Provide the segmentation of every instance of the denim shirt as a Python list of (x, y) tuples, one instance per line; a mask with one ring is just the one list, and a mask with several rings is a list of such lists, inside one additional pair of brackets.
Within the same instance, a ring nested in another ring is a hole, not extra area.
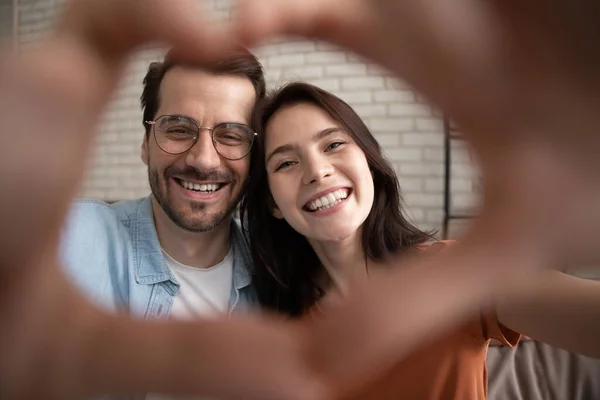
[[(61, 240), (61, 258), (66, 274), (73, 284), (94, 304), (108, 311), (123, 311), (142, 319), (169, 318), (174, 298), (180, 286), (169, 270), (163, 256), (154, 223), (151, 196), (140, 199), (108, 204), (101, 201), (85, 199), (76, 200), (70, 212)], [(247, 309), (257, 303), (256, 296), (251, 284), (251, 257), (239, 223), (233, 219), (231, 229), (231, 244), (233, 248), (233, 279), (229, 307), (229, 314)]]

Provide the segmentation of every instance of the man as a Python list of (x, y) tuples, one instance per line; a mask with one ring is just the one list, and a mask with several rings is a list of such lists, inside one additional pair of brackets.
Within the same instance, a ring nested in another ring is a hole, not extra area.
[(145, 198), (108, 205), (95, 200), (79, 200), (74, 207), (63, 242), (65, 266), (82, 291), (100, 305), (113, 309), (123, 309), (143, 318), (165, 317), (186, 318), (230, 313), (251, 303), (254, 297), (251, 287), (250, 260), (239, 224), (233, 220), (232, 215), (242, 195), (249, 170), (250, 154), (255, 134), (249, 125), (255, 103), (265, 95), (265, 84), (262, 66), (250, 52), (238, 51), (208, 70), (178, 62), (172, 53), (167, 54), (165, 61), (152, 63), (145, 78), (142, 99), (144, 135), (142, 146), (142, 160), (147, 166), (152, 195)]

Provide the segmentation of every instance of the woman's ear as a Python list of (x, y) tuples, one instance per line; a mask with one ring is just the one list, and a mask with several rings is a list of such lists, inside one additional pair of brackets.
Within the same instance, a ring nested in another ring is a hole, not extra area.
[(275, 202), (271, 194), (269, 192), (268, 201), (268, 205), (271, 210), (272, 215), (276, 218), (279, 219), (284, 219), (283, 215), (278, 207)]
[(272, 214), (275, 218), (279, 219), (283, 219), (284, 218), (283, 215), (278, 207), (275, 206), (272, 210)]

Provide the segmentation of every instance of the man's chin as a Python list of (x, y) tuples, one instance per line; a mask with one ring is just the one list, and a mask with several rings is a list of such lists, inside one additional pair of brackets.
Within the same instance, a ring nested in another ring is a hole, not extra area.
[(212, 212), (208, 210), (201, 210), (203, 211), (195, 210), (194, 211), (187, 209), (189, 210), (177, 212), (175, 214), (167, 213), (173, 222), (182, 229), (191, 232), (205, 232), (216, 228), (224, 223), (228, 223), (230, 219), (231, 213), (229, 213), (225, 210), (221, 210), (220, 212)]

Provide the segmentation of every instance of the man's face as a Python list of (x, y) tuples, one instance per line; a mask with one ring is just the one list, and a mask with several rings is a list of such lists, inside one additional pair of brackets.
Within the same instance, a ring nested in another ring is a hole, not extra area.
[[(148, 167), (149, 180), (154, 199), (154, 206), (157, 202), (164, 212), (177, 226), (188, 231), (197, 232), (209, 231), (229, 218), (241, 197), (249, 171), (250, 155), (238, 160), (229, 160), (221, 157), (214, 147), (210, 130), (201, 129), (197, 142), (186, 152), (175, 155), (164, 152), (157, 144), (153, 126), (149, 136), (145, 137), (142, 146), (142, 160)], [(211, 128), (220, 123), (234, 123), (249, 124), (256, 97), (254, 87), (248, 79), (239, 76), (215, 75), (200, 70), (176, 66), (167, 71), (161, 84), (159, 96), (160, 104), (154, 119), (167, 115), (179, 115), (191, 118), (201, 127)]]

